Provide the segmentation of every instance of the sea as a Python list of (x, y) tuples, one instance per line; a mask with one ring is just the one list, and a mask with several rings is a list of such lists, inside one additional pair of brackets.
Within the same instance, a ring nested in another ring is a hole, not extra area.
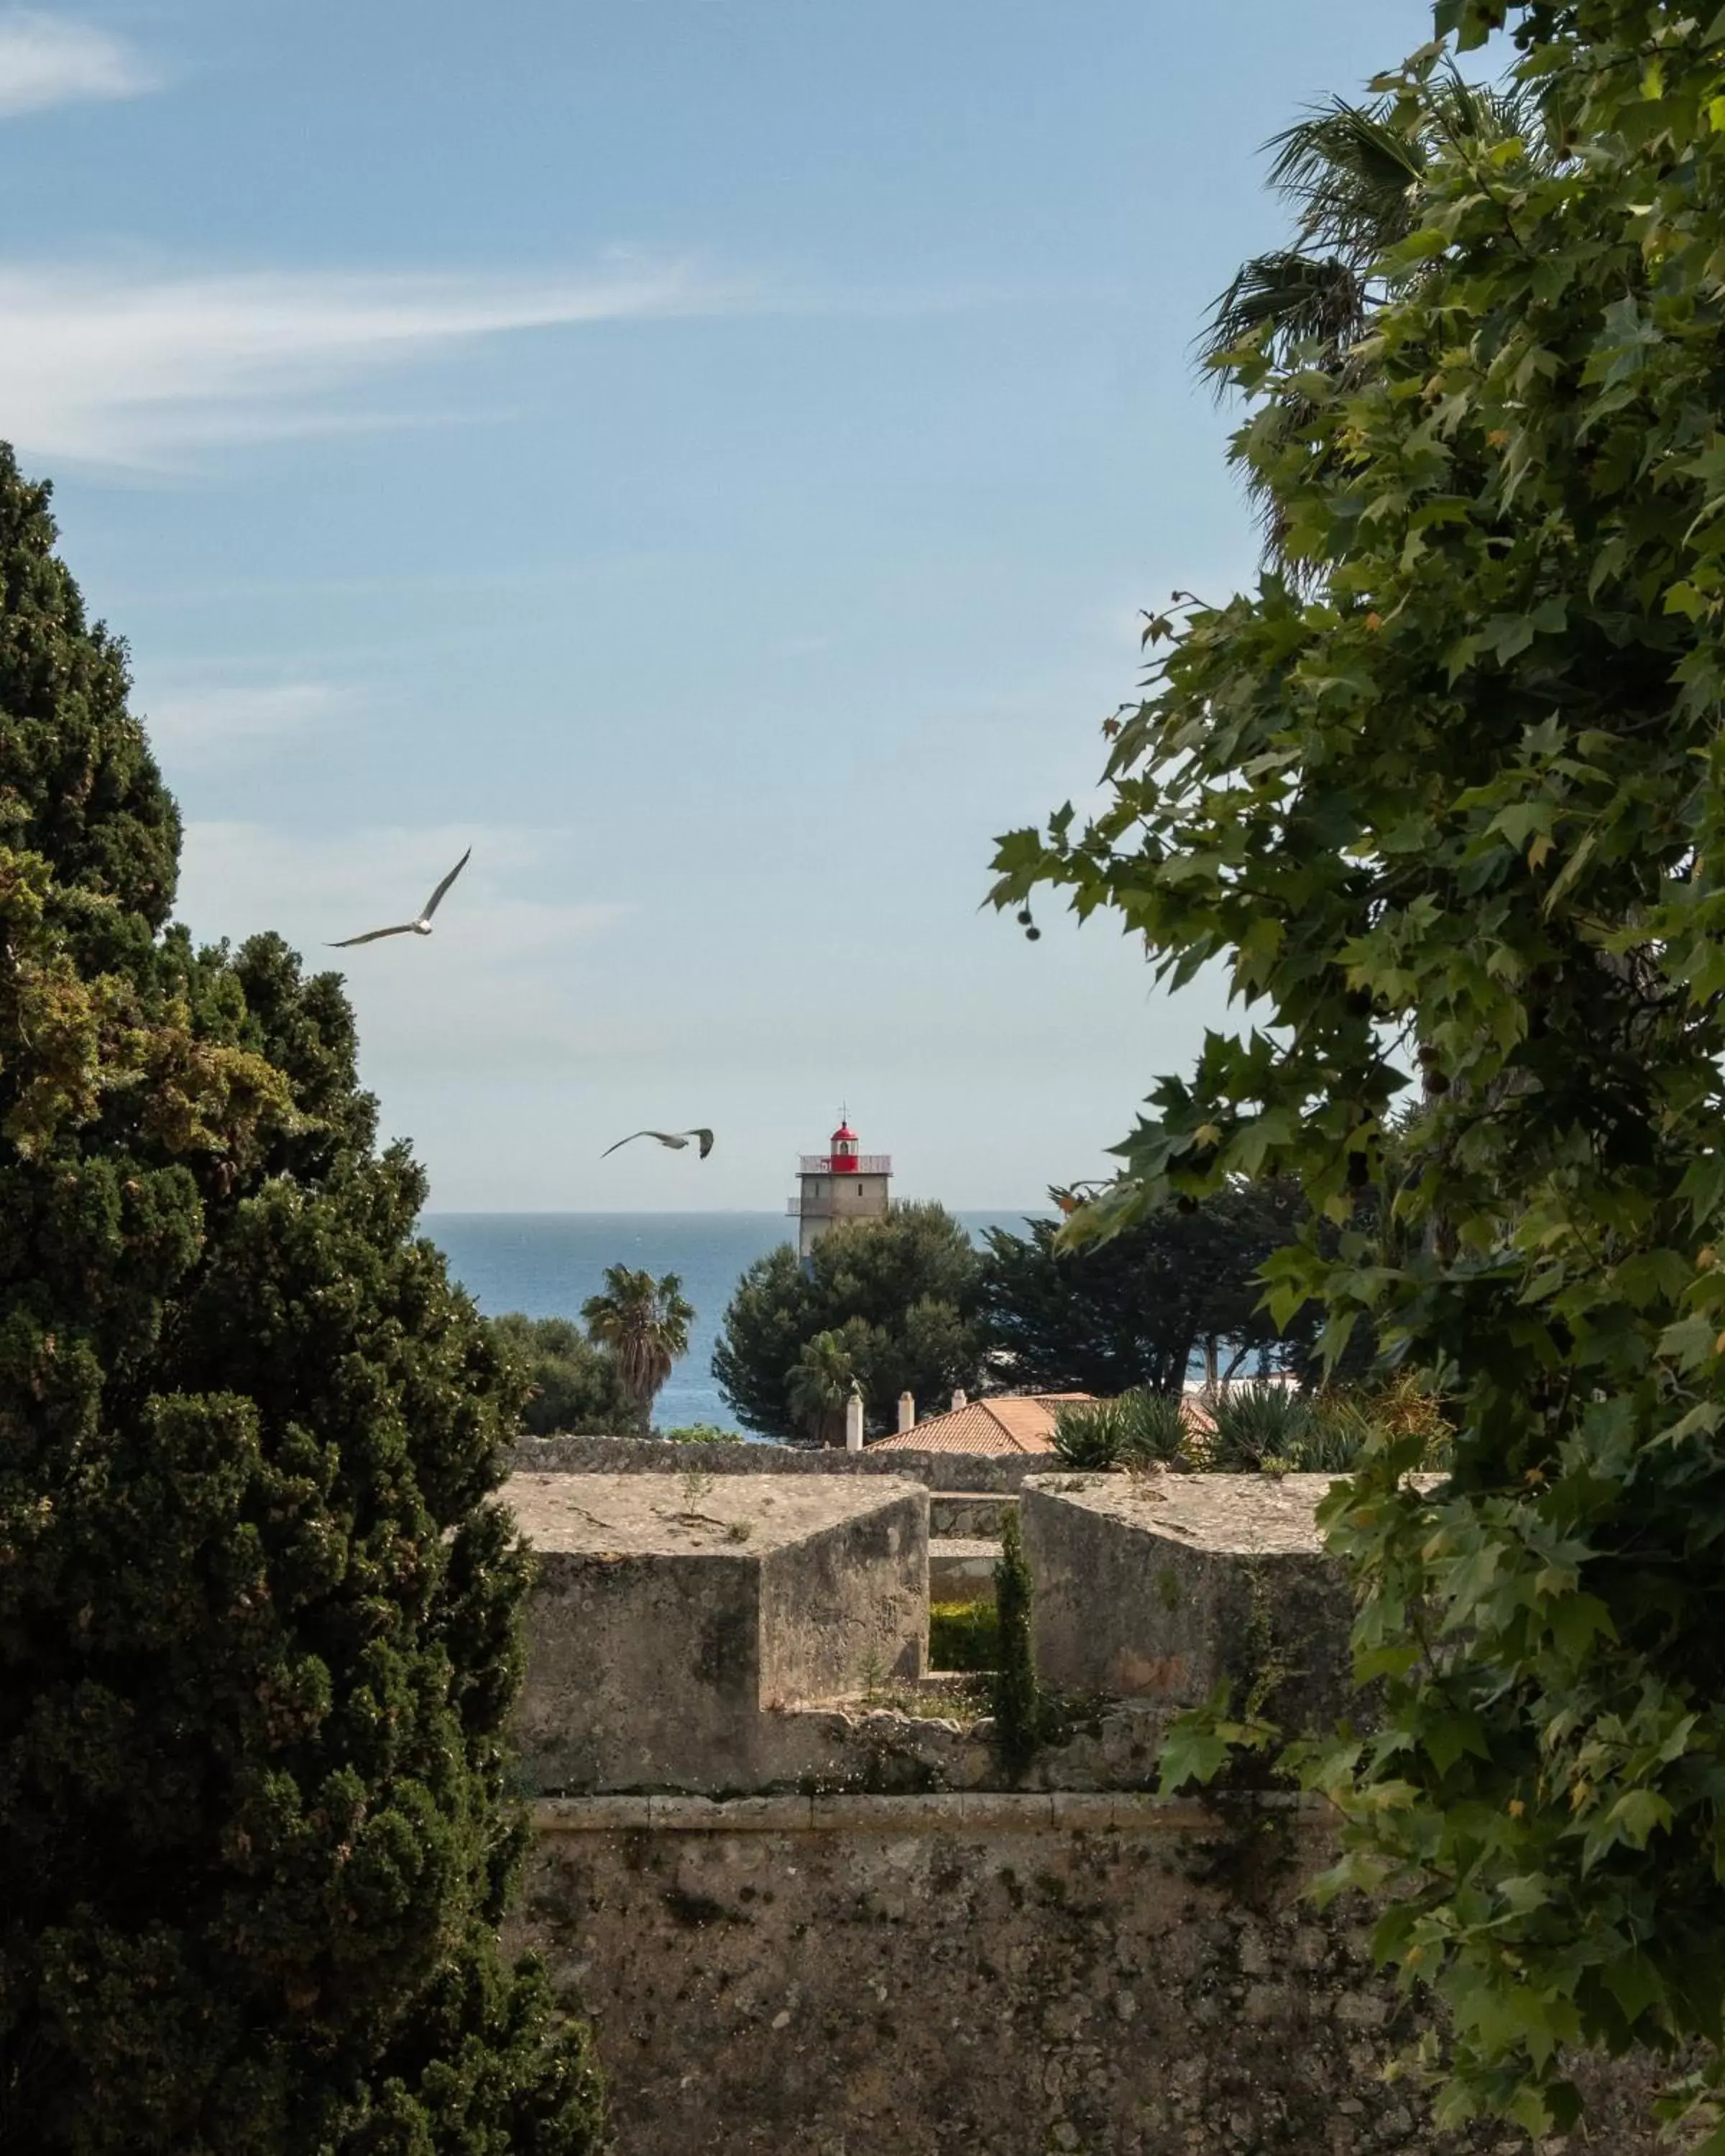
[[(603, 1289), (605, 1268), (614, 1264), (679, 1277), (685, 1298), (695, 1307), (689, 1352), (674, 1368), (655, 1404), (655, 1422), (661, 1430), (702, 1422), (734, 1429), (737, 1420), (720, 1397), (710, 1368), (723, 1316), (741, 1276), (752, 1261), (793, 1237), (785, 1213), (431, 1213), (423, 1217), (422, 1229), (444, 1250), (453, 1274), (488, 1316), (517, 1311), (532, 1317), (562, 1316), (578, 1321), (583, 1301)], [(995, 1224), (1023, 1233), (1023, 1213), (978, 1212), (956, 1214), (975, 1240)]]

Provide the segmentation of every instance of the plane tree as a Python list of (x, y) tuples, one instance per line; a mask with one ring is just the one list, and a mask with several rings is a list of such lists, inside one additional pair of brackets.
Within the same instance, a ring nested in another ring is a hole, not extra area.
[[(1385, 1363), (1422, 1373), (1454, 1422), (1454, 1473), (1436, 1490), (1409, 1485), (1413, 1441), (1381, 1435), (1327, 1514), (1361, 1591), (1356, 1667), (1384, 1686), (1379, 1732), (1317, 1744), (1291, 1762), (1342, 1807), (1348, 1847), (1339, 1874), (1384, 1898), (1378, 1952), (1449, 2006), (1440, 2118), (1491, 2111), (1542, 2133), (1576, 2114), (1563, 2046), (1702, 2047), (1702, 2075), (1675, 2100), (1725, 2148), (1712, 2101), (1725, 2029), (1725, 1715), (1716, 1588), (1725, 1525), (1725, 18), (1651, 0), (1445, 0), (1439, 28), (1472, 46), (1513, 23), (1515, 82), (1538, 111), (1538, 141), (1431, 133), (1435, 47), (1378, 85), (1386, 120), (1425, 145), (1411, 227), (1374, 264), (1383, 295), (1342, 367), (1320, 346), (1246, 335), (1227, 363), (1249, 406), (1235, 452), (1273, 512), (1279, 553), (1253, 589), (1153, 619), (1145, 696), (1117, 725), (1101, 813), (1009, 835), (996, 860), (1002, 905), (1051, 891), (1123, 920), (1172, 980), (1219, 963), (1240, 1006), (1186, 1071), (1162, 1078), (1124, 1146), (1122, 1178), (1073, 1220), (1072, 1240), (1106, 1235), (1243, 1177), (1297, 1176), (1314, 1210), (1300, 1240), (1271, 1261), (1281, 1310), (1319, 1300), (1332, 1352), (1369, 1321)], [(1171, 1780), (1216, 1770), (1234, 1742), (1272, 1740), (1219, 1712), (1187, 1727), (1168, 1763)], [(1357, 1219), (1397, 1113), (1407, 1117), (1391, 1246)]]

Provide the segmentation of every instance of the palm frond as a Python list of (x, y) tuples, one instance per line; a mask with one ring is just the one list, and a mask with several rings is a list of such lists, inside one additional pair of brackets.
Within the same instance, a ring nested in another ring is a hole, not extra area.
[(1409, 192), (1422, 177), (1429, 158), (1423, 141), (1393, 121), (1389, 100), (1359, 106), (1338, 98), (1285, 129), (1266, 146), (1273, 154), (1268, 183), (1273, 190), (1299, 206), (1298, 233), (1302, 242), (1372, 259), (1408, 228)]
[(1254, 258), (1245, 264), (1214, 304), (1199, 341), (1200, 356), (1212, 363), (1253, 336), (1266, 336), (1274, 357), (1283, 361), (1301, 346), (1315, 342), (1329, 358), (1339, 355), (1359, 332), (1367, 315), (1367, 286), (1363, 276), (1351, 263), (1336, 255), (1322, 257), (1291, 249)]

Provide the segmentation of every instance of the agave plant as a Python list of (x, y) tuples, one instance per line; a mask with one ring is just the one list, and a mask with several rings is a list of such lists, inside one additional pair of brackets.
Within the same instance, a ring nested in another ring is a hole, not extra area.
[(1322, 1398), (1308, 1406), (1305, 1427), (1293, 1439), (1290, 1456), (1294, 1471), (1344, 1474), (1353, 1471), (1374, 1426), (1369, 1412), (1353, 1401), (1341, 1396)]
[(1055, 1452), (1065, 1466), (1087, 1471), (1107, 1470), (1120, 1465), (1125, 1455), (1130, 1423), (1123, 1399), (1106, 1399), (1069, 1404), (1057, 1412), (1053, 1439)]
[(1214, 1427), (1210, 1465), (1219, 1472), (1254, 1472), (1272, 1458), (1281, 1463), (1293, 1461), (1312, 1417), (1307, 1403), (1291, 1388), (1264, 1383), (1229, 1387), (1214, 1396), (1209, 1405)]
[(1121, 1456), (1128, 1466), (1171, 1462), (1181, 1455), (1188, 1434), (1183, 1401), (1178, 1395), (1160, 1394), (1142, 1387), (1124, 1395), (1118, 1403), (1126, 1424)]

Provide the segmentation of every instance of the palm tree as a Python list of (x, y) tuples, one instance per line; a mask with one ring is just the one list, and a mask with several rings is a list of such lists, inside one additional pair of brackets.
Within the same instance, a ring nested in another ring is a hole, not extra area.
[(1416, 187), (1427, 162), (1426, 147), (1416, 136), (1393, 125), (1390, 100), (1362, 106), (1337, 98), (1271, 139), (1265, 147), (1274, 154), (1267, 185), (1298, 209), (1294, 244), (1247, 260), (1214, 305), (1199, 348), (1204, 362), (1212, 366), (1250, 336), (1260, 336), (1277, 363), (1286, 363), (1301, 346), (1314, 346), (1327, 362), (1335, 364), (1362, 333), (1370, 316), (1374, 265), (1411, 228)]
[(812, 1443), (825, 1445), (844, 1442), (845, 1407), (858, 1378), (853, 1353), (854, 1342), (845, 1338), (857, 1322), (853, 1320), (842, 1330), (817, 1333), (805, 1343), (787, 1380), (786, 1404), (803, 1425)]
[[(1228, 357), (1252, 342), (1282, 370), (1300, 358), (1328, 372), (1345, 371), (1388, 290), (1381, 267), (1389, 252), (1419, 225), (1421, 188), (1435, 158), (1448, 151), (1471, 154), (1515, 141), (1529, 165), (1548, 169), (1558, 157), (1532, 102), (1521, 90), (1470, 85), (1453, 70), (1425, 85), (1413, 112), (1393, 95), (1359, 105), (1338, 99), (1313, 110), (1265, 145), (1273, 155), (1268, 185), (1296, 211), (1292, 244), (1248, 259), (1214, 303), (1197, 346), (1200, 362), (1225, 388)], [(1264, 517), (1266, 553), (1277, 559), (1283, 534), (1260, 485), (1253, 483)], [(1282, 418), (1291, 436), (1298, 431), (1301, 417), (1298, 398), (1285, 396)]]
[(695, 1311), (681, 1295), (680, 1276), (670, 1273), (656, 1281), (649, 1272), (614, 1265), (605, 1270), (605, 1291), (588, 1298), (581, 1307), (589, 1340), (611, 1351), (625, 1388), (646, 1417), (675, 1361), (686, 1352)]

